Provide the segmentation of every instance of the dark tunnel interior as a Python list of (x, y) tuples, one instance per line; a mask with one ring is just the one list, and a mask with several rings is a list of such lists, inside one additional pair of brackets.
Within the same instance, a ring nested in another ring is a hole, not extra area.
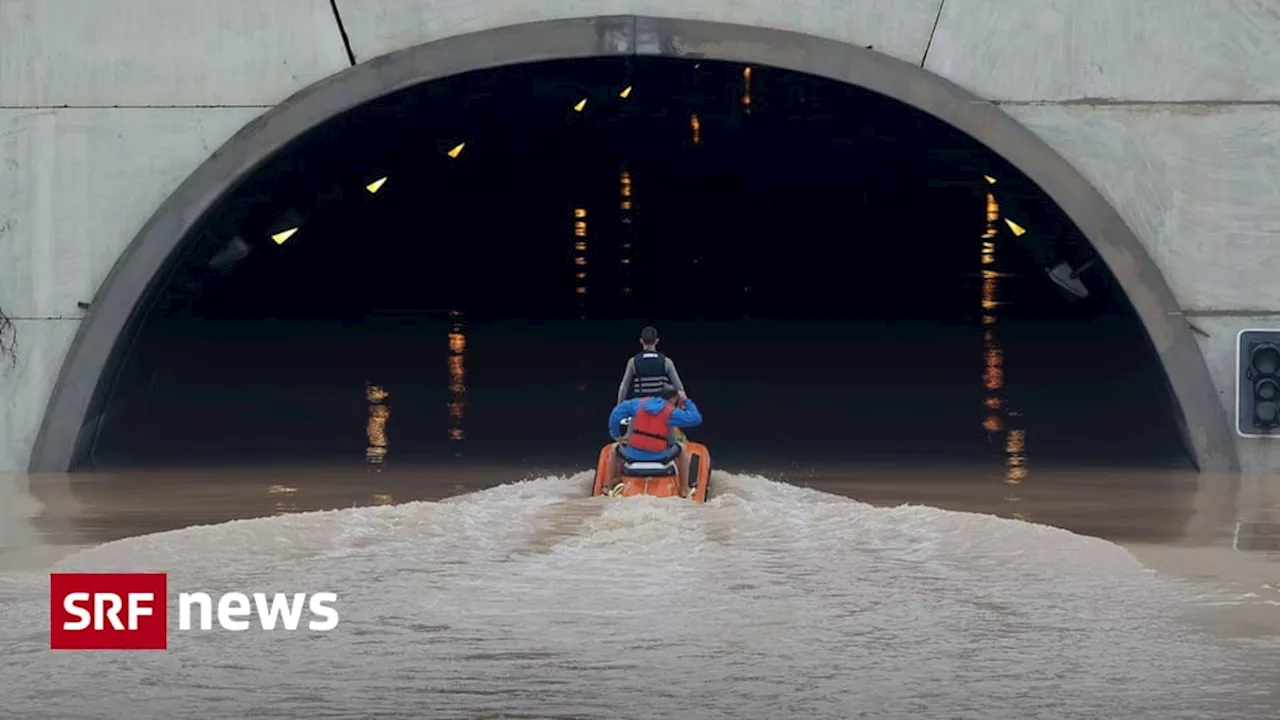
[(746, 467), (758, 461), (964, 463), (1019, 479), (1041, 467), (1103, 465), (1190, 466), (1162, 369), (1124, 295), (1076, 228), (1040, 190), (997, 155), (930, 116), (860, 88), (770, 68), (669, 59), (613, 58), (518, 66), (472, 73), (409, 89), (353, 111), (302, 138), (222, 202), (156, 285), (119, 354), (86, 466), (284, 462), (355, 463), (476, 462), (579, 458), (587, 468), (608, 438), (606, 421), (641, 325), (653, 321), (706, 421), (689, 435), (707, 444), (721, 466)]

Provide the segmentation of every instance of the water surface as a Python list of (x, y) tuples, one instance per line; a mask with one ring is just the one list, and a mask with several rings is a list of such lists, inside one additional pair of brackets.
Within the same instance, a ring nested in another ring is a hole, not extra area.
[(95, 717), (702, 717), (1224, 718), (1269, 716), (1279, 708), (1274, 669), (1280, 650), (1274, 636), (1223, 633), (1204, 614), (1266, 603), (1262, 595), (1155, 573), (1120, 545), (1045, 525), (921, 506), (876, 507), (851, 498), (751, 475), (716, 472), (717, 496), (702, 508), (680, 501), (586, 499), (586, 472), (505, 484), (437, 500), (354, 508), (262, 517), (125, 539), (73, 553), (57, 563), (58, 570), (166, 570), (172, 590), (337, 591), (344, 623), (332, 633), (173, 633), (168, 653), (54, 653), (47, 650), (47, 575), (38, 570), (0, 574), (0, 619), (7, 652), (0, 668), (8, 708), (18, 716)]

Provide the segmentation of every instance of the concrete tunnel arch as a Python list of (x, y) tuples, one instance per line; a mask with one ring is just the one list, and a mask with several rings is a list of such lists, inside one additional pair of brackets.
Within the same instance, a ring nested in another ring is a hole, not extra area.
[(111, 381), (112, 369), (134, 321), (174, 254), (223, 197), (299, 136), (360, 105), (419, 84), (477, 70), (544, 61), (632, 55), (715, 60), (767, 66), (810, 74), (872, 90), (929, 114), (961, 130), (1017, 167), (1055, 201), (1094, 247), (1127, 296), (1158, 354), (1176, 405), (1185, 442), (1200, 470), (1237, 470), (1239, 465), (1235, 441), (1202, 353), (1163, 274), (1117, 211), (1074, 167), (1043, 140), (992, 103), (925, 69), (867, 48), (790, 31), (717, 22), (624, 15), (531, 22), (449, 37), (372, 59), (310, 85), (246, 125), (218, 149), (167, 198), (129, 244), (102, 283), (79, 328), (56, 380), (30, 459), (30, 472), (68, 472), (88, 447)]

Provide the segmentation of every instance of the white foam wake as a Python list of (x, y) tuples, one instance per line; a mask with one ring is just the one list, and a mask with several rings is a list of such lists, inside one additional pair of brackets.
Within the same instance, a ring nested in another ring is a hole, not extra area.
[(56, 654), (47, 652), (47, 579), (11, 575), (0, 617), (0, 644), (13, 649), (0, 662), (0, 681), (12, 710), (52, 717), (306, 714), (311, 716), (448, 717), (490, 713), (632, 717), (845, 717), (872, 708), (875, 716), (1022, 717), (1052, 708), (1056, 717), (1220, 717), (1222, 697), (1239, 686), (1238, 661), (1177, 623), (1182, 589), (1148, 572), (1128, 552), (1110, 543), (1042, 525), (923, 507), (882, 508), (760, 477), (714, 473), (715, 496), (703, 507), (680, 500), (587, 498), (591, 474), (522, 481), (444, 500), (245, 520), (121, 540), (77, 553), (58, 564), (61, 571), (168, 571), (170, 591), (337, 592), (343, 623), (331, 634), (174, 633), (170, 653), (115, 655)]

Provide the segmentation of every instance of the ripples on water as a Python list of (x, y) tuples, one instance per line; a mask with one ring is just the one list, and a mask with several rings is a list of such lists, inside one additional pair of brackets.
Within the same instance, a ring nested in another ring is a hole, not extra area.
[(718, 496), (702, 507), (675, 501), (585, 499), (590, 475), (530, 480), (446, 500), (238, 521), (109, 543), (63, 560), (57, 571), (168, 571), (170, 591), (338, 591), (342, 625), (332, 633), (171, 632), (169, 653), (55, 653), (47, 650), (48, 575), (0, 575), (1, 716), (58, 718), (291, 717), (719, 717), (1189, 718), (1269, 716), (1272, 700), (1246, 678), (1259, 669), (1237, 648), (1202, 634), (1184, 619), (1188, 608), (1216, 601), (1146, 570), (1119, 546), (1045, 526), (923, 507), (882, 508), (757, 477), (716, 474)]

